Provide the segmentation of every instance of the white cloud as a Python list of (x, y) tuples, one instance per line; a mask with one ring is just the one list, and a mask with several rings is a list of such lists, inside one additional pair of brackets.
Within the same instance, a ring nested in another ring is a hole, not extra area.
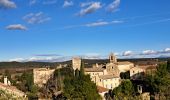
[(63, 7), (67, 7), (72, 6), (74, 5), (72, 1), (69, 1), (65, 0), (63, 6)]
[(123, 21), (115, 20), (110, 22), (104, 21), (99, 21), (91, 23), (85, 24), (85, 26), (89, 27), (102, 26), (106, 25), (115, 24), (123, 23)]
[(15, 61), (18, 62), (22, 62), (26, 60), (22, 58), (16, 58), (8, 60), (11, 62)]
[(95, 2), (84, 2), (80, 4), (80, 7), (85, 7), (90, 5)]
[(14, 24), (12, 25), (8, 25), (6, 28), (6, 29), (11, 30), (26, 30), (28, 29), (24, 26), (20, 24)]
[(17, 7), (15, 3), (9, 0), (0, 0), (0, 8), (8, 9), (9, 8), (16, 8)]
[(32, 24), (38, 24), (43, 23), (52, 19), (50, 17), (46, 17), (43, 12), (39, 12), (37, 13), (30, 13), (24, 16), (23, 18), (27, 23)]
[(42, 57), (38, 56), (40, 57), (33, 56), (35, 57), (25, 58), (16, 58), (8, 60), (8, 61), (12, 62), (10, 61), (24, 62), (28, 62), (32, 61), (39, 62), (60, 62), (64, 61), (71, 60), (71, 57), (65, 56), (67, 57), (61, 56), (52, 56)]
[(170, 48), (166, 48), (164, 51), (164, 52), (169, 53), (170, 53)]
[(81, 11), (77, 14), (81, 16), (82, 16), (93, 13), (94, 12), (102, 7), (101, 3), (99, 2), (93, 2), (93, 3), (88, 6), (88, 7), (81, 9)]
[(120, 4), (120, 0), (114, 0), (112, 3), (107, 6), (106, 10), (110, 12), (115, 12), (113, 11), (117, 10), (117, 8), (118, 8)]
[(129, 56), (133, 54), (133, 52), (131, 51), (125, 51), (125, 53), (124, 51), (122, 55), (125, 56)]
[(84, 26), (90, 27), (99, 26), (108, 25), (109, 23), (110, 22), (101, 21), (100, 22), (96, 22), (87, 24)]
[(159, 52), (152, 50), (146, 50), (142, 52), (143, 55), (147, 55), (156, 54)]

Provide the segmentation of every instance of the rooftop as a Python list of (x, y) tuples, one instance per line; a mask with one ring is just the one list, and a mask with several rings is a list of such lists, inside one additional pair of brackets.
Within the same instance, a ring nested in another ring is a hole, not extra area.
[(104, 79), (108, 79), (119, 78), (118, 76), (111, 74), (113, 75), (100, 75), (99, 78)]
[(84, 68), (85, 72), (103, 72), (104, 69), (102, 68), (85, 68), (85, 70)]
[(118, 65), (122, 65), (133, 64), (132, 62), (126, 61), (121, 61), (123, 62), (118, 62)]
[(99, 93), (106, 92), (108, 91), (108, 89), (100, 86), (97, 86), (97, 89)]

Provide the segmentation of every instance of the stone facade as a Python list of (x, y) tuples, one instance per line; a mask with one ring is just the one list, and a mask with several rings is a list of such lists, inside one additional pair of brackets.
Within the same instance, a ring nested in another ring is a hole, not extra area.
[(34, 69), (33, 70), (34, 84), (35, 84), (40, 87), (41, 87), (45, 84), (46, 84), (49, 79), (52, 78), (54, 73), (55, 69), (43, 68), (36, 68)]
[[(116, 57), (112, 52), (109, 57), (109, 61), (111, 61), (105, 65), (101, 65), (95, 64), (91, 67), (93, 68), (86, 68), (84, 69), (85, 73), (85, 74), (89, 74), (92, 81), (98, 86), (109, 89), (114, 89), (114, 88), (119, 86), (121, 82), (120, 79), (120, 73), (123, 72), (130, 71), (131, 68), (134, 67), (134, 64), (130, 62), (118, 62)], [(81, 59), (79, 58), (73, 58), (72, 61), (72, 65), (74, 70), (79, 69), (80, 69), (81, 63)], [(106, 67), (103, 67), (104, 66)]]
[(72, 66), (75, 71), (77, 69), (80, 70), (81, 64), (81, 59), (78, 57), (74, 57), (72, 60)]

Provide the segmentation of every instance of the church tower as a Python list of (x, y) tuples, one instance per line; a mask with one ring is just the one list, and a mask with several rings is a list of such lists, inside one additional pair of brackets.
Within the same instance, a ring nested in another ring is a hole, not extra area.
[(116, 57), (112, 52), (109, 57), (110, 63), (116, 63), (117, 62), (117, 58)]

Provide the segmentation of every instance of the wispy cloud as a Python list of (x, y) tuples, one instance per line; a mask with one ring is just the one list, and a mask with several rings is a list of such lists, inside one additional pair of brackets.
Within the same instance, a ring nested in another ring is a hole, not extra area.
[(121, 55), (125, 56), (129, 56), (133, 54), (133, 52), (129, 50), (129, 51), (122, 52), (124, 53)]
[(93, 1), (89, 2), (84, 2), (80, 3), (80, 7), (86, 7), (94, 3)]
[(82, 27), (94, 27), (103, 26), (115, 24), (120, 24), (125, 22), (122, 20), (114, 20), (112, 21), (98, 21), (84, 24), (80, 25), (70, 25), (63, 28), (66, 29), (73, 28)]
[(170, 21), (170, 18), (164, 18), (166, 19), (161, 19), (153, 21), (142, 23), (130, 25), (126, 26), (128, 27), (133, 27), (140, 26), (153, 24), (166, 22)]
[(112, 12), (116, 11), (120, 4), (120, 0), (114, 0), (113, 2), (109, 4), (106, 8), (107, 11)]
[(124, 22), (119, 20), (115, 20), (110, 22), (104, 21), (100, 21), (91, 23), (85, 24), (85, 26), (90, 27), (101, 26), (113, 24), (119, 24)]
[(152, 50), (144, 50), (142, 53), (142, 55), (148, 55), (157, 54), (159, 52)]
[(89, 14), (90, 14), (101, 8), (102, 6), (100, 2), (95, 2), (91, 3), (88, 7), (84, 8), (82, 8), (78, 14), (79, 16), (83, 16)]
[(45, 57), (49, 57), (48, 56), (52, 57), (56, 56), (54, 57), (58, 56), (62, 56), (58, 54), (37, 54), (33, 56)]
[(7, 60), (11, 62), (11, 61), (24, 62), (31, 62), (29, 61), (38, 62), (60, 62), (64, 61), (71, 60), (71, 57), (63, 56), (59, 56), (53, 57), (55, 56), (42, 57), (38, 57), (32, 56), (34, 57), (26, 58), (17, 58)]
[(14, 24), (12, 25), (8, 25), (6, 28), (6, 29), (11, 30), (27, 30), (27, 29), (24, 25), (18, 24)]
[(37, 13), (30, 13), (24, 16), (23, 18), (27, 23), (32, 24), (38, 24), (43, 23), (52, 19), (50, 17), (46, 17), (43, 12), (39, 12)]
[(15, 8), (17, 7), (15, 3), (13, 1), (7, 0), (0, 0), (0, 8), (4, 9)]
[(75, 4), (71, 1), (69, 1), (65, 0), (63, 6), (63, 7), (67, 7), (72, 6)]
[[(73, 57), (78, 56), (76, 57), (81, 57), (83, 59), (108, 59), (108, 55), (102, 55), (98, 53), (85, 53), (87, 54), (80, 55), (68, 56), (64, 56), (56, 54), (41, 54), (35, 55), (29, 58), (16, 58), (8, 60), (9, 61), (27, 62), (28, 61), (43, 62), (59, 62), (71, 60)], [(163, 50), (157, 50), (159, 51), (153, 50), (147, 50), (136, 52), (128, 50), (129, 51), (124, 51), (122, 54), (117, 52), (115, 53), (114, 53), (117, 57), (122, 59), (125, 58), (149, 58), (164, 57), (170, 57), (170, 48), (166, 48)]]

